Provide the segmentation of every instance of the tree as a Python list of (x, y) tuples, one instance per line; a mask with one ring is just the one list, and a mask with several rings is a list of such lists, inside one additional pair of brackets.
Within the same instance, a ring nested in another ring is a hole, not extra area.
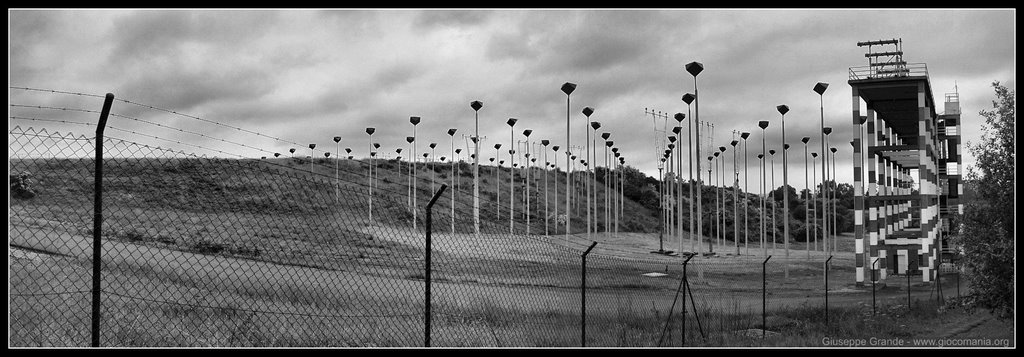
[(838, 201), (839, 206), (845, 207), (848, 209), (853, 209), (854, 205), (854, 190), (852, 185), (847, 183), (840, 183), (839, 185), (834, 187), (835, 191), (836, 200)]
[(781, 186), (769, 192), (771, 196), (769, 199), (774, 198), (777, 202), (777, 204), (782, 205), (785, 198), (784, 193), (784, 187), (788, 192), (788, 197), (790, 206), (792, 207), (801, 203), (800, 200), (800, 196), (798, 196), (795, 188), (791, 186), (787, 185), (785, 186)]
[(965, 203), (964, 214), (953, 221), (960, 222), (961, 227), (952, 227), (951, 240), (961, 247), (963, 265), (966, 279), (972, 288), (964, 303), (971, 308), (986, 308), (1001, 319), (1013, 316), (1014, 296), (1014, 208), (1015, 192), (1014, 188), (1015, 162), (1015, 91), (1003, 86), (997, 81), (992, 84), (996, 93), (992, 110), (982, 110), (979, 114), (985, 118), (980, 142), (966, 144), (977, 161), (975, 166), (967, 169), (967, 179), (974, 182), (975, 194), (974, 199)]

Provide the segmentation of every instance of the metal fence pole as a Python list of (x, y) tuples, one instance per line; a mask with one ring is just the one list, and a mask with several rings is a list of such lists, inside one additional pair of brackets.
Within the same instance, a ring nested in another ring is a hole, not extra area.
[(766, 334), (766, 266), (767, 262), (771, 259), (772, 255), (769, 255), (762, 264), (762, 280), (763, 284), (762, 305), (762, 339), (764, 339)]
[(432, 210), (433, 206), (448, 186), (443, 183), (440, 188), (436, 191), (431, 199), (426, 206), (425, 211), (425, 233), (426, 237), (425, 248), (425, 279), (425, 292), (424, 321), (425, 326), (424, 333), (424, 347), (430, 347), (431, 331), (431, 276), (432, 224)]
[(825, 323), (827, 326), (829, 321), (828, 308), (828, 295), (829, 289), (828, 280), (829, 276), (830, 260), (834, 257), (830, 255), (828, 259), (825, 262), (825, 268), (824, 266), (825, 274), (825, 307), (824, 311), (825, 319)]
[(107, 93), (104, 100), (96, 131), (94, 194), (93, 250), (92, 270), (92, 319), (91, 342), (92, 347), (99, 347), (100, 342), (101, 294), (101, 260), (102, 234), (102, 192), (103, 162), (103, 134), (114, 96), (112, 93)]
[(907, 295), (908, 311), (911, 307), (911, 294), (910, 290), (911, 286), (911, 281), (909, 263), (908, 261), (908, 265), (906, 273), (907, 277)]
[(875, 315), (876, 311), (876, 288), (877, 282), (876, 273), (877, 271), (876, 264), (880, 260), (876, 258), (872, 265), (872, 314)]
[(597, 242), (593, 242), (582, 255), (582, 269), (581, 292), (581, 346), (586, 348), (586, 259), (591, 250), (596, 246)]

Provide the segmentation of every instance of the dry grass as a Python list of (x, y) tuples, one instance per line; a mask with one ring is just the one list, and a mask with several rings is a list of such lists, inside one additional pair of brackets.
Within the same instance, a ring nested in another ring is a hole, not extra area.
[[(422, 274), (424, 242), (402, 200), (377, 199), (374, 221), (364, 216), (365, 204), (357, 193), (348, 200), (335, 201), (331, 185), (256, 167), (254, 162), (185, 161), (169, 158), (165, 161), (113, 160), (109, 169), (104, 231), (114, 255), (136, 255), (136, 261), (109, 261), (104, 268), (103, 344), (109, 346), (419, 346), (423, 338)], [(445, 230), (449, 223), (440, 213), (433, 248), (433, 346), (576, 346), (580, 344), (580, 247), (586, 244), (584, 234), (548, 240), (503, 234), (504, 218), (485, 210), (484, 219), (496, 220), (482, 236)], [(761, 266), (759, 256), (696, 257), (688, 269), (698, 315), (688, 314), (687, 345), (809, 345), (824, 332), (863, 337), (864, 330), (898, 334), (902, 320), (928, 325), (936, 316), (907, 314), (866, 323), (860, 307), (849, 307), (864, 294), (845, 299), (846, 308), (833, 309), (836, 325), (822, 326), (814, 304), (799, 304), (818, 299), (822, 254), (815, 251), (809, 261), (802, 251), (792, 252), (788, 277), (782, 276), (781, 251), (772, 251), (770, 313), (795, 321), (778, 330), (785, 338), (763, 341), (740, 338), (731, 332), (759, 327)], [(670, 313), (680, 274), (679, 258), (650, 255), (657, 245), (657, 235), (599, 235), (590, 237), (601, 242), (588, 261), (587, 346), (668, 346), (680, 344), (679, 304)], [(10, 345), (15, 346), (84, 346), (89, 344), (91, 267), (88, 256), (43, 256), (10, 259)], [(12, 239), (36, 241), (46, 249), (66, 242), (52, 232), (79, 238), (91, 236), (91, 176), (67, 174), (70, 163), (53, 160), (12, 160), (14, 167), (31, 171), (40, 179), (37, 198), (11, 202)], [(842, 254), (833, 260), (835, 289), (852, 285), (852, 254)], [(224, 270), (197, 277), (182, 271), (209, 262), (257, 269), (252, 271)], [(383, 165), (381, 189), (403, 193), (405, 180)], [(346, 180), (357, 181), (358, 162), (348, 162)], [(145, 253), (169, 260), (149, 263), (138, 255)], [(331, 178), (333, 167), (317, 167), (318, 172)], [(669, 274), (661, 278), (643, 277), (649, 271)], [(642, 219), (646, 212), (633, 207), (626, 208)], [(852, 239), (843, 236), (840, 247), (852, 247)], [(230, 274), (249, 274), (244, 282)], [(294, 272), (315, 272), (307, 275), (286, 275)], [(263, 278), (262, 284), (246, 285)]]

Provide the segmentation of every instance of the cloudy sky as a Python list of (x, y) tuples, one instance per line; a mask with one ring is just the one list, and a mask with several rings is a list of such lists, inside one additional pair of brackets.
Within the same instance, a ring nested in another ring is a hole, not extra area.
[[(811, 89), (818, 81), (832, 84), (824, 96), (826, 124), (837, 128), (830, 141), (840, 149), (839, 167), (850, 167), (852, 130), (848, 68), (868, 64), (857, 41), (901, 38), (907, 62), (926, 62), (936, 102), (956, 86), (960, 93), (965, 141), (978, 141), (982, 119), (976, 113), (991, 106), (993, 80), (1015, 89), (1015, 10), (412, 10), (9, 10), (9, 85), (115, 96), (299, 143), (315, 143), (333, 150), (332, 136), (337, 135), (361, 157), (368, 151), (365, 127), (377, 127), (374, 139), (390, 154), (412, 134), (409, 116), (423, 117), (416, 134), (421, 148), (433, 141), (449, 152), (448, 128), (459, 128), (457, 145), (464, 146), (461, 134), (472, 133), (474, 118), (469, 102), (480, 99), (480, 134), (486, 137), (484, 158), (493, 156), (495, 141), (508, 148), (510, 132), (505, 120), (515, 116), (517, 140), (527, 127), (535, 132), (531, 139), (550, 139), (554, 145), (565, 145), (566, 97), (558, 88), (566, 81), (579, 84), (571, 98), (572, 144), (584, 143), (584, 105), (596, 108), (591, 119), (602, 123), (631, 165), (656, 176), (653, 117), (644, 115), (645, 109), (668, 113), (687, 112), (680, 95), (693, 90), (693, 80), (683, 65), (696, 60), (706, 67), (699, 77), (701, 119), (715, 124), (715, 146), (729, 143), (733, 130), (757, 132), (757, 120), (773, 120), (767, 140), (781, 145), (775, 105), (786, 104), (792, 109), (786, 117), (787, 140), (798, 148), (800, 136), (812, 136), (812, 148), (819, 144), (819, 97)], [(283, 153), (295, 145), (196, 120), (117, 102), (112, 112)], [(268, 153), (113, 117), (109, 124), (255, 158)], [(101, 99), (10, 89), (11, 104), (100, 109)], [(77, 115), (11, 106), (11, 115), (95, 121), (95, 114)], [(8, 119), (10, 124), (91, 133), (92, 128)], [(839, 182), (852, 182), (852, 169), (839, 169)], [(802, 171), (802, 147), (798, 164), (792, 168)]]

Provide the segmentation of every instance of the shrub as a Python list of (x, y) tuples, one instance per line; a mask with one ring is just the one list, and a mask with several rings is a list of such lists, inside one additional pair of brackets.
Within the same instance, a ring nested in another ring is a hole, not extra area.
[(10, 191), (13, 198), (27, 200), (35, 197), (36, 193), (31, 186), (32, 182), (30, 178), (31, 174), (26, 172), (15, 175), (9, 175), (10, 185)]

